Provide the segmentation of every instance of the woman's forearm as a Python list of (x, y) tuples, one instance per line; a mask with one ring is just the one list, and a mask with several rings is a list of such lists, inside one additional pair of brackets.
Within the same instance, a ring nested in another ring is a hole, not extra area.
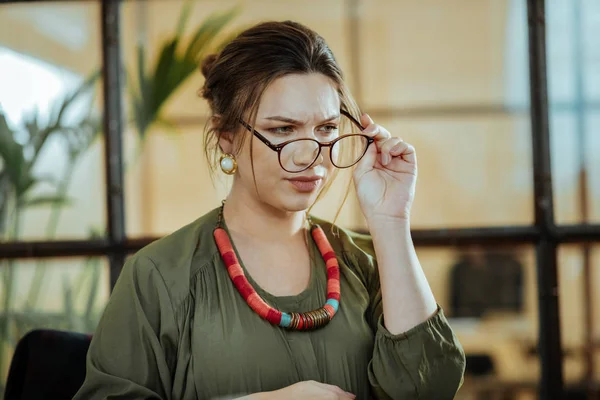
[(372, 238), (377, 259), (380, 277), (385, 325), (391, 334), (400, 334), (425, 321), (437, 311), (437, 304), (425, 275), (418, 260), (410, 232), (410, 221), (406, 219), (396, 219), (388, 218), (369, 221), (369, 228)]

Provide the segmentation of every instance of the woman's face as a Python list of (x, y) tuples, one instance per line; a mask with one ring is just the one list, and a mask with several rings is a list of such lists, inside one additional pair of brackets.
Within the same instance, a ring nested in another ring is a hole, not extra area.
[[(299, 170), (310, 166), (302, 172), (295, 173), (284, 170), (278, 159), (278, 154), (243, 127), (237, 134), (250, 135), (236, 157), (238, 168), (234, 185), (240, 185), (246, 195), (253, 196), (259, 201), (280, 210), (292, 212), (306, 210), (315, 202), (319, 193), (331, 177), (335, 167), (331, 163), (328, 148), (323, 148), (320, 155), (312, 165), (309, 163), (314, 160), (315, 148), (308, 143), (295, 145), (294, 151), (283, 150), (281, 161), (287, 170)], [(275, 145), (293, 139), (308, 138), (315, 139), (321, 142), (328, 142), (339, 136), (338, 126), (340, 122), (340, 100), (336, 89), (333, 84), (326, 76), (316, 73), (287, 75), (276, 80), (265, 91), (260, 101), (254, 129)], [(252, 142), (252, 156), (257, 192), (255, 186), (250, 153), (250, 142)]]

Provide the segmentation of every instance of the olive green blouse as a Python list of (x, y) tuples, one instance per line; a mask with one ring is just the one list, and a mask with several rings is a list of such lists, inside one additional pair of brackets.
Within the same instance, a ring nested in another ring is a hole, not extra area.
[[(465, 364), (464, 353), (441, 309), (430, 319), (402, 334), (393, 335), (384, 327), (379, 281), (372, 243), (369, 237), (344, 230), (332, 230), (330, 224), (319, 220), (339, 260), (341, 289), (340, 309), (329, 324), (317, 331), (289, 331), (270, 324), (252, 311), (232, 284), (212, 236), (219, 210), (213, 210), (196, 221), (142, 249), (126, 262), (95, 333), (88, 353), (86, 380), (74, 399), (229, 399), (248, 394), (279, 389), (300, 381), (311, 380), (336, 385), (362, 399), (452, 399), (461, 385)], [(278, 297), (265, 293), (247, 273), (248, 280), (266, 301), (284, 312), (302, 312), (321, 307), (325, 303), (327, 279), (325, 266), (311, 238), (312, 271), (309, 286), (299, 295)]]

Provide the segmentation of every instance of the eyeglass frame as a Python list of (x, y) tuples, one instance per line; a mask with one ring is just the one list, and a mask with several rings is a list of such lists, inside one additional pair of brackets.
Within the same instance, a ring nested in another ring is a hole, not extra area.
[[(374, 138), (363, 134), (353, 134), (340, 136), (332, 141), (326, 142), (321, 142), (315, 139), (309, 138), (301, 138), (289, 140), (279, 144), (274, 144), (244, 121), (240, 118), (240, 123), (249, 131), (272, 150), (278, 153), (278, 160), (281, 168), (290, 173), (298, 173), (303, 172), (311, 168), (318, 159), (321, 154), (323, 147), (329, 147), (330, 148), (343, 138), (351, 136), (361, 136), (366, 138), (367, 142), (363, 154), (361, 154), (355, 162), (348, 166), (342, 167), (337, 166), (333, 159), (332, 152), (329, 150), (329, 157), (332, 163), (336, 168), (341, 169), (349, 168), (357, 164), (365, 155), (369, 147), (375, 140)], [(316, 142), (320, 148), (314, 160), (304, 169), (297, 171), (289, 171), (282, 165), (281, 158), (281, 152), (284, 147), (289, 144), (298, 141), (304, 141), (307, 140)], [(365, 128), (350, 113), (345, 110), (340, 110), (340, 114), (345, 116), (363, 132)]]

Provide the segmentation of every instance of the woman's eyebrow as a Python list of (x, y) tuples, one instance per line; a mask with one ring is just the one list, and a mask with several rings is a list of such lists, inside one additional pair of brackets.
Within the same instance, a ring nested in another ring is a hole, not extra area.
[[(277, 116), (273, 116), (267, 117), (264, 119), (269, 120), (284, 122), (296, 125), (303, 125), (305, 122), (291, 118), (282, 116), (275, 115)], [(329, 117), (318, 123), (320, 124), (334, 120), (339, 118), (341, 114), (337, 114)]]

